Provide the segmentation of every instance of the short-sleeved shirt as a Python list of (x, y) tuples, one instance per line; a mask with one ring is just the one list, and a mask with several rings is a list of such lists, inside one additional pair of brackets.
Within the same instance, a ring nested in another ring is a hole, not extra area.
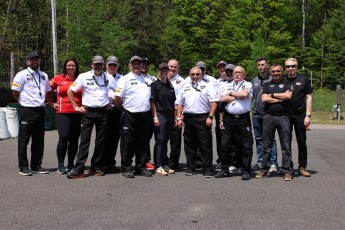
[[(204, 75), (202, 79), (202, 81), (211, 85), (216, 91), (218, 95), (219, 98), (220, 96), (220, 90), (218, 82), (214, 77), (208, 75)], [(191, 82), (191, 79), (189, 75), (185, 80), (187, 82)]]
[(307, 76), (300, 74), (297, 75), (297, 76), (293, 78), (285, 77), (290, 83), (292, 88), (293, 93), (292, 97), (290, 101), (290, 112), (293, 113), (305, 113), (306, 109), (306, 101), (305, 96), (309, 94), (312, 94), (313, 90), (312, 91), (311, 83)]
[(115, 90), (115, 82), (113, 78), (109, 78), (107, 74), (102, 72), (101, 76), (95, 76), (93, 71), (89, 71), (79, 75), (77, 79), (71, 84), (70, 88), (73, 92), (77, 92), (80, 89), (82, 89), (82, 102), (83, 106), (94, 108), (103, 107), (109, 104), (108, 93), (109, 90)]
[(251, 83), (244, 80), (241, 81), (240, 81), (236, 84), (234, 80), (230, 84), (229, 82), (228, 90), (225, 94), (225, 95), (230, 93), (231, 92), (239, 92), (243, 90), (247, 90), (249, 94), (247, 98), (242, 99), (238, 99), (233, 101), (226, 104), (225, 109), (228, 113), (233, 114), (243, 114), (249, 112), (251, 109), (251, 101), (253, 92), (252, 91), (252, 85)]
[[(291, 86), (289, 82), (287, 80), (283, 79), (278, 83), (277, 83), (272, 80), (270, 82), (266, 82), (263, 86), (262, 94), (282, 93), (284, 93), (288, 90), (291, 90)], [(289, 109), (289, 100), (284, 100), (283, 102), (277, 103), (265, 103), (264, 106), (265, 113), (288, 113)]]
[(175, 91), (175, 95), (177, 99), (178, 95), (184, 84), (185, 79), (178, 74), (177, 74), (171, 79), (169, 79), (173, 86)]
[(157, 112), (158, 111), (173, 111), (175, 108), (175, 102), (176, 98), (174, 89), (172, 85), (166, 84), (159, 80), (157, 80), (151, 84), (151, 101), (155, 103)]
[[(67, 94), (67, 90), (68, 90), (70, 86), (74, 81), (70, 79), (67, 75), (58, 75), (51, 79), (50, 84), (52, 91), (56, 89), (57, 95), (57, 104), (60, 105), (56, 109), (56, 113), (80, 113), (74, 109)], [(82, 89), (79, 89), (74, 95), (76, 104), (78, 107), (82, 105)]]
[(201, 80), (197, 84), (193, 85), (191, 81), (186, 81), (179, 94), (175, 104), (184, 106), (184, 113), (199, 114), (208, 113), (210, 110), (210, 102), (219, 102), (218, 95), (215, 89), (212, 85)]
[[(114, 79), (115, 87), (116, 88), (118, 80), (122, 77), (122, 75), (118, 73), (117, 73), (114, 75), (112, 75), (107, 72), (109, 80), (111, 78), (113, 78)], [(108, 94), (109, 102), (111, 105), (115, 96), (115, 90), (109, 89)]]
[(253, 101), (252, 105), (253, 113), (257, 113), (261, 115), (263, 115), (265, 114), (264, 105), (261, 98), (263, 85), (267, 82), (269, 82), (273, 79), (272, 78), (268, 72), (265, 78), (263, 78), (259, 75), (258, 75), (252, 79), (251, 84), (252, 82), (253, 92)]
[(145, 112), (150, 110), (150, 104), (151, 90), (145, 81), (145, 77), (141, 75), (137, 75), (131, 72), (119, 79), (115, 92), (115, 96), (121, 97), (122, 103), (122, 107), (130, 112), (134, 113), (139, 112)]
[(145, 76), (144, 76), (146, 84), (149, 86), (151, 86), (151, 84), (157, 80), (157, 78), (148, 74)]
[(20, 92), (18, 101), (21, 106), (28, 107), (45, 107), (45, 100), (46, 92), (52, 91), (49, 84), (49, 80), (47, 74), (39, 70), (34, 72), (30, 67), (17, 73), (13, 80), (12, 84), (11, 89)]

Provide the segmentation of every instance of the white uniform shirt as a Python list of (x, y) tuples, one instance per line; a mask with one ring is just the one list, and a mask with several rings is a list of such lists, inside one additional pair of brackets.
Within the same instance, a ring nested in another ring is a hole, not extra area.
[(150, 103), (151, 89), (145, 81), (145, 77), (141, 75), (139, 76), (131, 72), (126, 75), (120, 78), (117, 84), (115, 95), (121, 97), (122, 101), (122, 107), (127, 110), (133, 113), (140, 112), (145, 112), (150, 110)]
[[(219, 85), (217, 79), (216, 79), (213, 77), (206, 74), (202, 79), (202, 81), (204, 81), (206, 83), (210, 84), (216, 91), (218, 95), (218, 101), (220, 98), (220, 90)], [(187, 81), (185, 82), (191, 82), (191, 79), (189, 75), (185, 80)]]
[(115, 89), (109, 89), (108, 94), (109, 102), (111, 105), (115, 96), (115, 91), (117, 84), (118, 80), (122, 77), (122, 75), (118, 73), (115, 74), (115, 76), (112, 75), (107, 72), (108, 77), (109, 79), (113, 78), (114, 80)]
[(220, 78), (220, 79), (217, 80), (219, 87), (219, 91), (221, 96), (224, 95), (226, 95), (230, 89), (232, 80), (231, 81), (229, 80), (224, 80)]
[(212, 85), (207, 83), (201, 79), (197, 84), (193, 85), (190, 81), (186, 81), (179, 94), (175, 104), (184, 106), (184, 113), (199, 114), (208, 113), (210, 110), (210, 102), (218, 102), (218, 95), (216, 91)]
[(247, 82), (243, 80), (237, 84), (233, 81), (230, 83), (228, 89), (225, 94), (229, 94), (231, 91), (234, 92), (239, 92), (243, 90), (247, 90), (249, 94), (249, 96), (243, 99), (238, 99), (234, 101), (227, 104), (225, 108), (228, 113), (233, 114), (243, 114), (249, 112), (251, 109), (251, 101), (253, 93), (252, 89), (252, 85), (251, 82)]
[(39, 70), (36, 72), (29, 68), (26, 69), (21, 71), (17, 73), (14, 79), (11, 88), (12, 90), (19, 91), (20, 93), (18, 101), (21, 106), (30, 107), (41, 107), (45, 106), (45, 100), (46, 92), (52, 91), (49, 84), (49, 80), (47, 74)]
[(177, 74), (171, 79), (169, 79), (172, 84), (174, 88), (176, 98), (178, 98), (179, 93), (181, 90), (185, 81), (184, 77), (183, 79), (179, 74)]
[(145, 76), (144, 76), (146, 84), (149, 86), (153, 83), (152, 82), (156, 81), (157, 79), (157, 78), (148, 74)]
[(81, 87), (83, 89), (82, 94), (82, 105), (93, 108), (103, 107), (109, 104), (108, 93), (109, 90), (115, 90), (115, 82), (114, 78), (109, 78), (107, 74), (102, 72), (102, 76), (95, 76), (93, 70), (80, 74), (74, 82), (69, 88), (74, 92), (78, 91)]

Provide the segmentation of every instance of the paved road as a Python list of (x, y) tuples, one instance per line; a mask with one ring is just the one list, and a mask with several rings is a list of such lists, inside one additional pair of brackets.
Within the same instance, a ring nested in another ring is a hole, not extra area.
[[(181, 172), (165, 177), (155, 176), (151, 178), (136, 177), (135, 179), (126, 179), (119, 174), (107, 175), (103, 177), (91, 177), (75, 180), (69, 180), (64, 176), (55, 172), (57, 162), (55, 154), (57, 131), (46, 131), (46, 140), (44, 162), (43, 166), (51, 169), (50, 175), (37, 175), (26, 177), (18, 175), (17, 162), (17, 139), (0, 140), (0, 229), (170, 229), (307, 229), (345, 229), (345, 181), (344, 177), (345, 153), (345, 126), (314, 125), (308, 134), (309, 156), (309, 167), (313, 177), (307, 178), (296, 176), (292, 182), (284, 182), (279, 175), (264, 179), (253, 179), (243, 182), (239, 176), (221, 179), (205, 179), (200, 173), (188, 178)], [(294, 161), (296, 165), (296, 142), (293, 146)], [(185, 162), (184, 155), (181, 162)]]

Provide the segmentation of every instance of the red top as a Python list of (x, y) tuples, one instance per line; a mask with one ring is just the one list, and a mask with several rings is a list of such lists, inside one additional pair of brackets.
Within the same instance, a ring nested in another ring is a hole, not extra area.
[[(50, 81), (50, 85), (52, 89), (57, 91), (57, 102), (59, 106), (56, 110), (56, 113), (81, 113), (77, 111), (76, 112), (72, 105), (67, 94), (67, 91), (72, 83), (74, 82), (74, 80), (70, 80), (67, 75), (58, 75), (51, 79)], [(82, 89), (79, 89), (74, 95), (76, 103), (78, 107), (82, 105)]]

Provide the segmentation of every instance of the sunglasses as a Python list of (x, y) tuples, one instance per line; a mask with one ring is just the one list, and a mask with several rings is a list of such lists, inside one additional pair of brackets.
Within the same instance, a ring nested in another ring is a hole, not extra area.
[(297, 65), (287, 65), (284, 67), (289, 68), (296, 68)]
[(199, 76), (201, 74), (199, 73), (191, 73), (191, 76)]

